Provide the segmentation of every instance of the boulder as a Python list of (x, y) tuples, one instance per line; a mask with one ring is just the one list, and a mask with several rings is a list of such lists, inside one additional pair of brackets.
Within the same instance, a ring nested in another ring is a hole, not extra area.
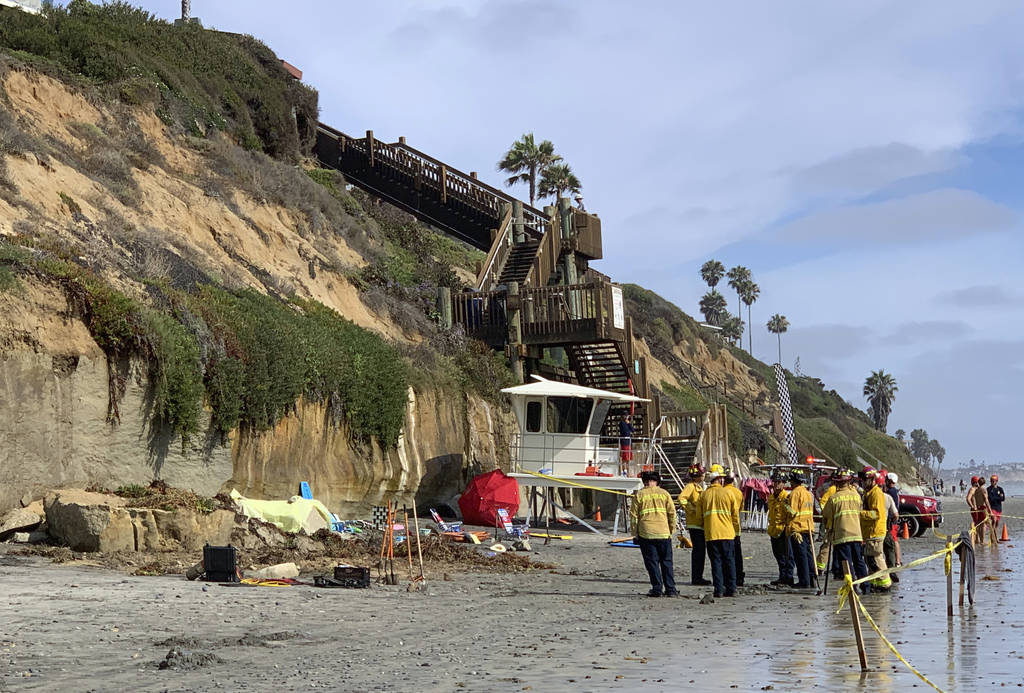
[(53, 491), (47, 495), (44, 504), (50, 535), (59, 542), (76, 551), (92, 552), (100, 551), (136, 550), (136, 531), (132, 516), (124, 506), (124, 499), (114, 496), (71, 489)]
[(44, 519), (42, 515), (28, 508), (17, 508), (5, 514), (0, 522), (0, 540), (3, 540), (8, 535), (17, 532), (28, 532), (34, 529), (40, 525)]
[(236, 514), (231, 510), (218, 510), (208, 513), (182, 509), (172, 511), (156, 510), (151, 511), (162, 547), (167, 549), (179, 547), (186, 550), (199, 550), (206, 544), (221, 546), (231, 543), (233, 531), (236, 525)]

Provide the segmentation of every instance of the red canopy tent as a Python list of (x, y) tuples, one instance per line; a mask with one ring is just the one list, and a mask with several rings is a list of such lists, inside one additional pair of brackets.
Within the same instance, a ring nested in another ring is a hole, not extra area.
[(520, 501), (518, 484), (515, 479), (507, 476), (499, 469), (476, 476), (470, 482), (458, 502), (465, 523), (487, 526), (494, 526), (498, 524), (497, 512), (498, 508), (505, 508), (512, 517), (518, 512)]

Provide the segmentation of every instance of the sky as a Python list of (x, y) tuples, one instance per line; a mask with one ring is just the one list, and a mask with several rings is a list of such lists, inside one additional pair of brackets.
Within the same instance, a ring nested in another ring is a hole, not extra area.
[[(899, 383), (888, 430), (924, 428), (947, 449), (946, 467), (974, 458), (992, 463), (1024, 460), (1016, 439), (1024, 402), (1024, 288), (1018, 278), (1024, 255), (1022, 166), (1024, 155), (1024, 4), (1017, 2), (864, 1), (855, 3), (633, 2), (594, 0), (376, 0), (372, 2), (193, 0), (192, 11), (207, 27), (253, 34), (305, 73), (304, 80), (320, 92), (321, 120), (345, 132), (393, 141), (403, 134), (411, 145), (500, 186), (496, 163), (511, 143), (526, 131), (551, 141), (581, 179), (587, 209), (602, 217), (605, 258), (594, 265), (620, 282), (635, 282), (657, 291), (695, 317), (704, 290), (698, 267), (709, 258), (750, 268), (762, 294), (752, 308), (753, 355), (770, 363), (778, 360), (778, 343), (764, 326), (771, 314), (782, 313), (792, 326), (782, 337), (782, 364), (820, 378), (857, 406), (864, 407), (863, 381), (873, 370), (884, 369)], [(145, 0), (139, 4), (164, 19), (179, 16), (178, 0)], [(722, 290), (735, 312), (735, 293)]]

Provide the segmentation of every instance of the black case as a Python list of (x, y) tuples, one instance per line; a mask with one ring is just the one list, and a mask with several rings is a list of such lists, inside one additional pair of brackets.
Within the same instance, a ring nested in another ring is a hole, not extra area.
[(236, 549), (232, 545), (224, 546), (211, 546), (207, 544), (203, 550), (203, 564), (205, 572), (205, 580), (213, 582), (238, 582)]
[(348, 587), (361, 588), (369, 587), (370, 583), (370, 572), (369, 568), (360, 567), (348, 565), (339, 565), (334, 568), (334, 579)]

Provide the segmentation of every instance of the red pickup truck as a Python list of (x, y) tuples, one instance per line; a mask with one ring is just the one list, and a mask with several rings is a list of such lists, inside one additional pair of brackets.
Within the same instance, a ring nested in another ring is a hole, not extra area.
[(942, 524), (941, 502), (933, 497), (899, 493), (899, 507), (901, 530), (903, 524), (907, 524), (908, 534), (913, 537), (921, 536), (929, 527), (938, 527)]

